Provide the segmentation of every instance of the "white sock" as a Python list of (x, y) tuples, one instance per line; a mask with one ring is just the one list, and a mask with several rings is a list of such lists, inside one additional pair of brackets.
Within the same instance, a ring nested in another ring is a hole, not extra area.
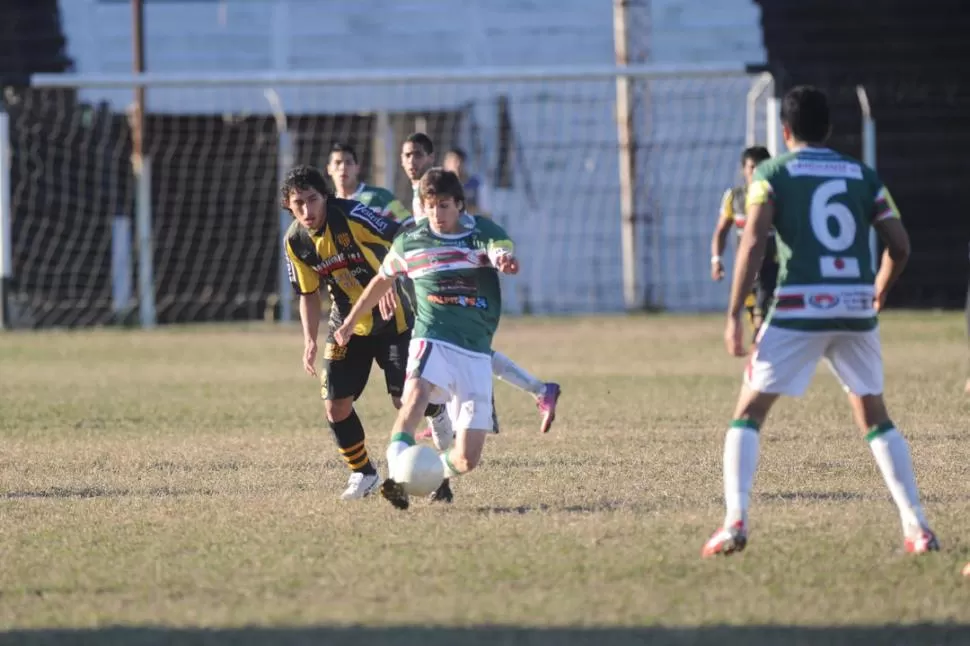
[(914, 529), (928, 527), (920, 501), (908, 445), (905, 439), (890, 422), (874, 428), (866, 437), (884, 480), (899, 511), (904, 533), (911, 533)]
[(405, 433), (396, 433), (392, 438), (386, 450), (386, 457), (388, 473), (388, 477), (393, 478), (393, 465), (396, 458), (408, 448), (415, 443), (413, 437)]
[(449, 458), (449, 451), (445, 451), (439, 454), (443, 470), (443, 474), (445, 478), (454, 478), (463, 475), (452, 464)]
[(531, 375), (516, 364), (506, 356), (498, 352), (492, 352), (492, 368), (493, 374), (502, 380), (520, 389), (538, 396), (542, 395), (545, 389), (545, 382), (539, 380)]
[(726, 432), (723, 457), (723, 471), (726, 512), (724, 526), (729, 527), (739, 521), (746, 522), (753, 482), (758, 463), (760, 437), (756, 427), (745, 420), (736, 420)]

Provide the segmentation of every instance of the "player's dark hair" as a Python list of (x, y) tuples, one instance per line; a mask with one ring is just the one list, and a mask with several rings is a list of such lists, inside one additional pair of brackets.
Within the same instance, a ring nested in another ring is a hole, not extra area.
[(787, 92), (782, 101), (781, 114), (781, 121), (789, 127), (795, 140), (805, 143), (822, 143), (827, 140), (831, 130), (831, 121), (828, 100), (826, 94), (821, 90), (813, 86), (801, 85), (794, 88)]
[(745, 148), (741, 155), (741, 164), (744, 165), (749, 159), (756, 165), (771, 158), (771, 155), (767, 148), (763, 146), (750, 146), (752, 147)]
[(306, 165), (301, 165), (293, 168), (288, 172), (280, 188), (281, 207), (289, 211), (289, 197), (292, 192), (313, 189), (317, 190), (322, 196), (332, 197), (333, 193), (322, 173), (316, 168)]
[(358, 156), (356, 150), (349, 143), (339, 141), (333, 143), (331, 146), (328, 157), (328, 164), (329, 162), (329, 157), (336, 153), (345, 153), (351, 156), (355, 164), (359, 164)]
[(415, 144), (421, 147), (425, 154), (430, 155), (434, 153), (434, 147), (431, 138), (426, 134), (422, 132), (416, 132), (411, 134), (405, 139), (405, 143), (410, 143)]
[(419, 184), (419, 198), (423, 204), (430, 198), (452, 197), (459, 204), (459, 209), (463, 209), (465, 201), (464, 190), (461, 181), (455, 173), (439, 167), (435, 167), (428, 170), (421, 178)]
[(460, 159), (463, 163), (467, 161), (467, 153), (463, 149), (458, 147), (454, 147), (449, 150), (448, 153), (454, 155)]

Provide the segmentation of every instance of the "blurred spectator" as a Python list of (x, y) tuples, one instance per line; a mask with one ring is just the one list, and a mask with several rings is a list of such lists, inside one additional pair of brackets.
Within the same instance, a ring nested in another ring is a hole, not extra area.
[(491, 216), (486, 183), (480, 175), (468, 173), (466, 152), (459, 148), (453, 148), (447, 152), (443, 164), (444, 168), (457, 174), (462, 182), (466, 200), (466, 211), (476, 215)]

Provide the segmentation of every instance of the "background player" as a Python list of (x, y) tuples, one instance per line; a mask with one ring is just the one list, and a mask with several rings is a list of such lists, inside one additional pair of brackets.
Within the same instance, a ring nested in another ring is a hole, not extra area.
[[(319, 291), (322, 282), (326, 285), (332, 301), (321, 381), (321, 391), (328, 421), (342, 458), (352, 471), (347, 488), (340, 497), (347, 499), (362, 498), (377, 489), (379, 478), (366, 450), (364, 428), (354, 408), (354, 402), (364, 391), (374, 360), (383, 369), (389, 394), (399, 408), (405, 375), (405, 361), (413, 319), (410, 300), (398, 298), (390, 308), (394, 315), (387, 321), (374, 309), (358, 316), (351, 341), (341, 346), (334, 343), (332, 335), (362, 293), (366, 284), (375, 276), (400, 226), (357, 202), (333, 197), (322, 174), (316, 169), (300, 165), (289, 172), (281, 188), (281, 204), (296, 218), (286, 233), (285, 249), (290, 279), (300, 298), (300, 315), (305, 344), (303, 361), (306, 373), (316, 376), (315, 364), (321, 305)], [(428, 412), (437, 414), (441, 424), (448, 424), (446, 412), (440, 409)]]
[[(547, 433), (550, 429), (556, 415), (556, 409), (561, 390), (557, 383), (541, 381), (524, 370), (503, 354), (493, 351), (493, 373), (500, 379), (533, 395), (541, 417), (540, 432)], [(412, 211), (415, 222), (422, 222), (425, 218), (419, 194), (419, 183), (425, 172), (433, 165), (435, 157), (433, 143), (425, 133), (411, 133), (402, 144), (401, 163), (406, 174), (411, 181), (413, 190)], [(497, 431), (498, 424), (496, 419), (495, 426)]]
[[(758, 164), (770, 158), (769, 150), (761, 146), (754, 146), (745, 149), (741, 156), (742, 184), (727, 190), (724, 194), (721, 203), (719, 220), (711, 240), (711, 274), (713, 280), (719, 281), (723, 279), (725, 272), (722, 260), (728, 234), (731, 229), (735, 229), (739, 241), (745, 224), (745, 198), (755, 170)], [(745, 304), (755, 337), (770, 307), (777, 281), (778, 269), (778, 260), (773, 231), (767, 243), (764, 259), (756, 277), (752, 293), (746, 296)]]
[[(501, 289), (496, 270), (512, 274), (518, 272), (518, 263), (513, 254), (513, 246), (504, 230), (488, 219), (464, 213), (462, 184), (456, 174), (438, 168), (429, 170), (420, 180), (420, 194), (427, 218), (415, 228), (397, 237), (381, 268), (380, 276), (373, 281), (336, 334), (337, 342), (345, 342), (358, 315), (367, 311), (394, 285), (396, 275), (407, 275), (413, 280), (417, 296), (417, 321), (409, 352), (408, 375), (403, 404), (393, 429), (387, 457), (390, 472), (395, 458), (414, 442), (414, 433), (427, 404), (435, 398), (446, 401), (457, 432), (454, 447), (443, 447), (441, 457), (445, 480), (431, 499), (452, 501), (449, 479), (473, 470), (480, 460), (487, 434), (492, 430), (492, 389), (491, 344), (501, 316)], [(398, 508), (407, 509), (409, 499), (401, 486), (389, 478), (382, 485), (380, 493)]]
[(489, 196), (489, 190), (484, 178), (478, 174), (468, 172), (467, 161), (467, 154), (462, 148), (451, 148), (446, 154), (443, 163), (444, 169), (455, 173), (461, 181), (465, 196), (465, 208), (469, 213), (490, 217), (491, 211)]
[(384, 188), (364, 183), (359, 178), (359, 160), (355, 149), (347, 143), (335, 141), (330, 150), (327, 167), (327, 171), (333, 183), (338, 198), (359, 201), (380, 214), (398, 221), (403, 221), (410, 217), (410, 213), (391, 191)]
[[(777, 298), (758, 339), (726, 438), (724, 450), (724, 486), (727, 511), (723, 525), (702, 548), (704, 557), (742, 551), (747, 541), (747, 509), (758, 458), (760, 428), (779, 395), (800, 396), (809, 385), (819, 361), (823, 356), (848, 393), (855, 420), (868, 441), (878, 467), (900, 512), (906, 552), (919, 553), (940, 549), (924, 515), (913, 472), (908, 445), (891, 420), (883, 398), (883, 365), (876, 314), (909, 257), (909, 239), (891, 196), (874, 171), (858, 161), (822, 147), (832, 129), (827, 98), (819, 89), (800, 85), (783, 98), (781, 114), (784, 138), (789, 153), (758, 166), (747, 197), (748, 220), (739, 246), (724, 337), (729, 353), (743, 356), (741, 313), (774, 225), (779, 241), (782, 269)], [(875, 228), (887, 246), (878, 275), (873, 275), (869, 238), (870, 225)]]

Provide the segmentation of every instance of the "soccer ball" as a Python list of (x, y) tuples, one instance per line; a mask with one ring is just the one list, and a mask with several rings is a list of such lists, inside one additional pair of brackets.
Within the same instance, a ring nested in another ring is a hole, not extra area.
[(401, 485), (408, 495), (420, 497), (430, 495), (440, 486), (444, 479), (444, 472), (442, 464), (436, 451), (426, 445), (415, 445), (406, 449), (394, 459), (393, 468), (391, 476), (394, 481)]

